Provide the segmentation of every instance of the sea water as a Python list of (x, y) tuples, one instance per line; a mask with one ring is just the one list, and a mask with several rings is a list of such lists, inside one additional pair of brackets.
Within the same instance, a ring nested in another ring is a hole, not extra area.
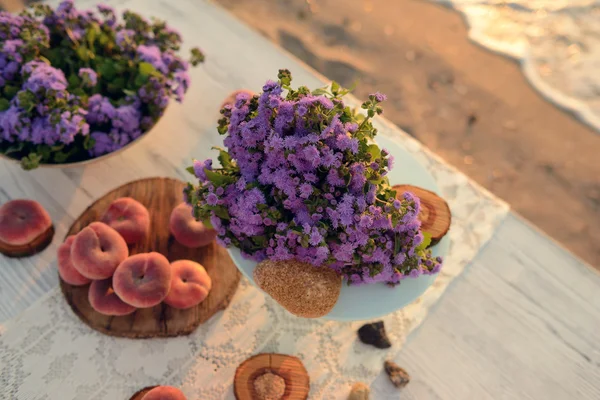
[(490, 0), (437, 0), (437, 2), (449, 5), (463, 13), (470, 28), (470, 36), (472, 40), (489, 49), (513, 57), (521, 62), (525, 74), (533, 86), (551, 101), (573, 112), (600, 132), (600, 0), (516, 0), (512, 1)]

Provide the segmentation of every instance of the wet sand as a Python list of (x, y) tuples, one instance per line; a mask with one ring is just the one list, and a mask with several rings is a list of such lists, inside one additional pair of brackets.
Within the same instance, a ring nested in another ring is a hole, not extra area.
[(385, 116), (495, 194), (509, 202), (513, 209), (593, 266), (600, 268), (600, 135), (544, 99), (528, 84), (516, 62), (488, 51), (470, 42), (466, 26), (460, 14), (448, 8), (424, 1), (410, 0), (369, 1), (323, 0), (216, 0), (239, 18), (329, 78), (347, 86), (359, 81), (354, 93), (359, 99), (376, 90), (386, 93), (389, 99), (385, 105)]

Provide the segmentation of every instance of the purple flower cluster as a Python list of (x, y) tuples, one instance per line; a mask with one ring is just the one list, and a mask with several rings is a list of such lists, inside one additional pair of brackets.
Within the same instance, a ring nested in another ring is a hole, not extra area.
[[(171, 98), (181, 102), (190, 84), (189, 63), (176, 55), (181, 43), (181, 36), (160, 20), (149, 21), (127, 10), (120, 21), (111, 7), (99, 4), (97, 12), (77, 10), (72, 0), (65, 0), (55, 9), (45, 5), (38, 4), (17, 16), (6, 12), (0, 12), (0, 89), (0, 145), (0, 152), (22, 160), (24, 166), (35, 167), (38, 162), (61, 162), (76, 161), (112, 152), (130, 143), (152, 127), (162, 115)], [(191, 64), (195, 65), (204, 59), (198, 49), (192, 49)]]
[[(406, 277), (437, 273), (441, 267), (441, 260), (432, 258), (417, 216), (420, 206), (418, 198), (407, 192), (398, 196), (391, 188), (386, 177), (391, 165), (391, 155), (370, 142), (376, 131), (367, 118), (359, 117), (347, 108), (338, 96), (313, 95), (304, 87), (294, 90), (285, 85), (290, 90), (283, 98), (283, 84), (270, 81), (265, 84), (261, 96), (238, 95), (235, 104), (224, 108), (219, 130), (227, 133), (224, 141), (227, 151), (222, 150), (219, 158), (221, 169), (213, 169), (211, 160), (195, 162), (192, 170), (200, 181), (200, 187), (189, 186), (184, 193), (198, 216), (217, 230), (222, 245), (239, 247), (245, 256), (258, 261), (266, 259), (279, 260), (296, 259), (316, 265), (326, 265), (345, 275), (351, 283), (397, 282)], [(386, 98), (377, 92), (363, 106), (370, 116), (381, 113), (378, 103)]]

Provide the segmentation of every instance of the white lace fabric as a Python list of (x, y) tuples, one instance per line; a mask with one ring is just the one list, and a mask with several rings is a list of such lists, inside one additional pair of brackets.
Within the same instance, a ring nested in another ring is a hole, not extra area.
[[(381, 120), (380, 133), (393, 136), (429, 170), (436, 180), (442, 195), (449, 202), (453, 216), (450, 233), (451, 245), (442, 270), (434, 284), (423, 296), (410, 305), (384, 318), (386, 329), (393, 344), (392, 349), (380, 350), (359, 342), (356, 332), (363, 322), (349, 323), (302, 319), (290, 315), (274, 301), (243, 279), (230, 306), (202, 325), (191, 335), (177, 338), (137, 340), (110, 337), (97, 332), (82, 323), (65, 302), (59, 288), (54, 289), (26, 311), (0, 326), (0, 398), (29, 400), (36, 399), (127, 399), (139, 389), (149, 385), (166, 384), (180, 387), (190, 399), (233, 399), (233, 374), (243, 360), (256, 353), (273, 352), (294, 355), (301, 359), (309, 372), (311, 383), (310, 399), (345, 399), (353, 382), (360, 381), (370, 384), (381, 371), (385, 359), (394, 359), (409, 333), (423, 321), (431, 305), (437, 301), (453, 278), (457, 277), (492, 235), (508, 210), (507, 205), (495, 198), (439, 159), (416, 141)], [(396, 393), (392, 385), (378, 381), (372, 388), (373, 398), (388, 398)]]

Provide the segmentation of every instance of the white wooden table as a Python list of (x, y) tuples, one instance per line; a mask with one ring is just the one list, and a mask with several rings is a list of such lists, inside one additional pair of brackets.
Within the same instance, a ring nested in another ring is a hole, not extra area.
[[(401, 394), (404, 399), (600, 399), (600, 275), (512, 213), (502, 223), (489, 243), (473, 261), (467, 270), (448, 290), (422, 326), (411, 337), (401, 354), (401, 364), (411, 373), (413, 380)], [(317, 87), (323, 83), (315, 73), (217, 7), (202, 0), (181, 0), (177, 2), (151, 0), (144, 2), (146, 15), (157, 14), (175, 27), (186, 26), (182, 31), (188, 45), (200, 45), (212, 61), (193, 73), (192, 89), (183, 105), (172, 106), (155, 131), (136, 146), (106, 161), (81, 168), (61, 169), (40, 169), (27, 173), (12, 163), (0, 160), (0, 203), (15, 198), (30, 198), (41, 202), (51, 214), (56, 226), (56, 239), (48, 250), (35, 257), (19, 260), (0, 258), (0, 322), (15, 316), (57, 285), (55, 250), (73, 220), (96, 198), (118, 185), (146, 176), (166, 176), (189, 179), (184, 169), (193, 158), (210, 157), (210, 146), (220, 144), (221, 138), (214, 134), (219, 102), (233, 90), (242, 87), (258, 90), (266, 78), (275, 77), (279, 67), (287, 67), (293, 71), (295, 83)], [(126, 7), (130, 1), (122, 0), (110, 3)], [(93, 1), (78, 1), (78, 6), (84, 7)], [(387, 379), (383, 374), (376, 379)]]

